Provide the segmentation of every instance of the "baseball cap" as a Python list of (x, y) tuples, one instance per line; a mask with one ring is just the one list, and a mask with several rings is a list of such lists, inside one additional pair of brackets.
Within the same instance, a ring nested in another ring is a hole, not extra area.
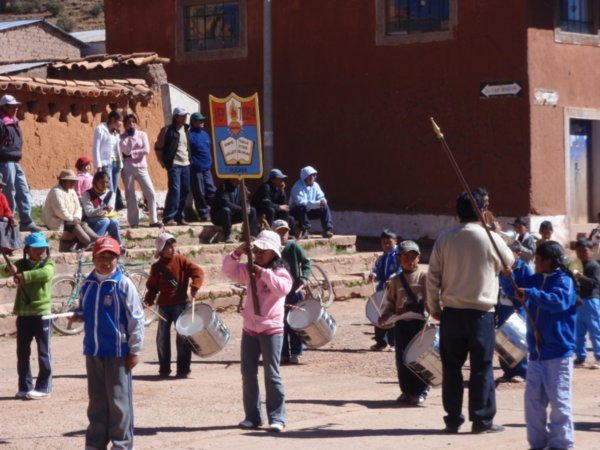
[(270, 170), (269, 175), (269, 179), (285, 179), (289, 177), (286, 175), (280, 170), (276, 168), (274, 168)]
[(593, 248), (593, 242), (590, 240), (586, 238), (581, 238), (576, 241), (576, 248), (581, 247), (585, 247), (591, 249)]
[(181, 107), (175, 107), (173, 111), (173, 116), (185, 116), (189, 114), (185, 108)]
[(195, 120), (202, 121), (206, 120), (206, 117), (204, 116), (199, 112), (195, 112), (191, 114), (190, 119), (191, 120)]
[(110, 252), (120, 256), (121, 249), (119, 243), (115, 239), (108, 237), (101, 237), (95, 241), (93, 248), (93, 256), (100, 254), (104, 252)]
[(419, 255), (421, 254), (420, 249), (417, 243), (413, 241), (409, 240), (405, 240), (407, 241), (402, 241), (398, 246), (398, 254), (400, 255), (413, 251), (417, 253)]
[(156, 248), (155, 257), (158, 258), (161, 252), (170, 240), (171, 241), (176, 242), (176, 237), (171, 234), (164, 232), (159, 234), (156, 238), (155, 242)]
[(0, 100), (0, 106), (9, 105), (20, 105), (21, 103), (16, 100), (14, 96), (8, 94), (3, 96), (2, 97)]
[(290, 228), (288, 222), (280, 219), (278, 220), (273, 221), (272, 227), (274, 231), (285, 228), (285, 229), (290, 230)]
[(275, 231), (266, 230), (262, 231), (252, 243), (253, 246), (263, 250), (271, 250), (276, 253), (278, 257), (281, 257), (281, 240), (280, 236)]
[(35, 232), (30, 234), (25, 238), (24, 242), (26, 247), (38, 248), (49, 247), (49, 245), (44, 234), (40, 232)]

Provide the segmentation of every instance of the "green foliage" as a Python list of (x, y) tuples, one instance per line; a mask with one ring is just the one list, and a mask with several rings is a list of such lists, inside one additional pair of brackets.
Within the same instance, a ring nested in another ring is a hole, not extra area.
[(67, 32), (70, 32), (75, 28), (76, 24), (74, 20), (64, 15), (62, 15), (58, 17), (58, 19), (56, 25), (60, 28)]
[(7, 5), (7, 10), (12, 13), (17, 14), (29, 14), (34, 12), (36, 7), (36, 2), (31, 0), (12, 0), (9, 8)]
[(63, 12), (64, 10), (64, 6), (62, 2), (58, 0), (52, 0), (46, 3), (46, 10), (54, 17), (60, 16)]
[(89, 12), (92, 17), (97, 17), (104, 12), (104, 7), (103, 3), (97, 3), (91, 8)]

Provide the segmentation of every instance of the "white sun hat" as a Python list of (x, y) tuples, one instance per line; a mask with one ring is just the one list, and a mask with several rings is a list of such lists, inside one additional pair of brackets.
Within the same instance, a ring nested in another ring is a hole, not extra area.
[(159, 257), (160, 253), (164, 248), (168, 241), (172, 239), (172, 240), (176, 241), (176, 237), (171, 234), (164, 232), (159, 234), (156, 238), (155, 245), (156, 243), (156, 250), (155, 257)]
[(262, 231), (252, 243), (252, 245), (260, 249), (265, 250), (271, 250), (276, 253), (278, 257), (281, 257), (281, 239), (278, 233), (268, 230), (264, 230), (266, 231)]

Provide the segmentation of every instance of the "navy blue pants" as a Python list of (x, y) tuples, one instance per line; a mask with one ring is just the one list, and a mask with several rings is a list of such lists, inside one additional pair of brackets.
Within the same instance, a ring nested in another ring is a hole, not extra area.
[[(283, 342), (281, 355), (282, 359), (289, 359), (290, 355), (297, 355), (299, 356), (303, 354), (303, 344), (302, 342), (296, 333), (290, 326), (287, 321), (287, 318), (291, 309), (286, 307), (285, 313)], [(301, 301), (303, 297), (301, 292), (297, 293), (293, 291), (286, 296), (286, 305), (295, 305)]]
[[(232, 225), (243, 221), (243, 215), (241, 211), (232, 211), (229, 207), (225, 207), (215, 212), (211, 217), (211, 221), (215, 224), (223, 228), (223, 233), (226, 239), (230, 238)], [(250, 208), (249, 218), (250, 232), (252, 236), (257, 236), (257, 218), (255, 208)]]
[(495, 388), (492, 362), (495, 346), (494, 313), (470, 309), (457, 309), (445, 307), (442, 312), (440, 327), (440, 351), (442, 363), (443, 380), (442, 385), (442, 397), (444, 409), (447, 414), (444, 418), (446, 425), (450, 427), (459, 427), (465, 420), (462, 411), (464, 391), (462, 369), (468, 355), (470, 363), (469, 394), (469, 418), (473, 423), (473, 427), (488, 427), (492, 425), (496, 411)]
[(28, 392), (34, 389), (32, 378), (30, 361), (31, 349), (31, 341), (35, 339), (38, 351), (38, 357), (39, 371), (35, 386), (35, 390), (41, 392), (50, 393), (52, 389), (52, 361), (50, 347), (50, 342), (52, 330), (51, 324), (51, 320), (43, 320), (41, 316), (20, 316), (16, 318), (17, 334), (17, 369), (19, 381), (19, 391)]
[(388, 345), (393, 346), (395, 345), (395, 333), (394, 328), (388, 329), (383, 329), (378, 327), (374, 327), (374, 339), (378, 345), (384, 347)]
[(165, 223), (171, 220), (179, 222), (185, 219), (184, 212), (187, 197), (190, 190), (190, 167), (173, 165), (168, 171), (168, 188), (163, 216), (163, 222)]
[(393, 330), (395, 337), (395, 349), (397, 373), (401, 392), (413, 396), (426, 396), (428, 392), (428, 386), (405, 365), (403, 361), (405, 350), (410, 342), (423, 328), (425, 320), (398, 320)]
[[(158, 320), (158, 330), (156, 340), (159, 363), (159, 373), (162, 375), (168, 375), (171, 371), (171, 335), (170, 333), (171, 325), (175, 323), (180, 315), (186, 309), (186, 304), (178, 304), (176, 305), (159, 307), (159, 312), (167, 321)], [(177, 375), (183, 375), (190, 373), (191, 359), (191, 350), (180, 335), (176, 334), (177, 363)]]
[(266, 219), (271, 226), (274, 220), (283, 220), (287, 222), (289, 227), (293, 232), (295, 224), (295, 219), (290, 215), (288, 211), (283, 211), (275, 208), (259, 207), (257, 210), (257, 216), (260, 217), (263, 213)]
[(322, 231), (324, 232), (332, 230), (333, 228), (329, 206), (323, 206), (318, 209), (308, 210), (304, 205), (296, 205), (291, 208), (290, 213), (299, 224), (302, 230), (306, 231), (310, 230), (311, 226), (310, 220), (320, 219), (322, 227)]
[(191, 189), (196, 210), (202, 220), (206, 220), (209, 216), (209, 211), (213, 201), (216, 191), (211, 171), (209, 170), (204, 171), (192, 166), (191, 169)]

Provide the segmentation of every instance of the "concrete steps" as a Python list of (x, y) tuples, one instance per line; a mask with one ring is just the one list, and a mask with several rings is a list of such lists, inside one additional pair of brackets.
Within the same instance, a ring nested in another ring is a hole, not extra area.
[[(165, 230), (177, 237), (178, 251), (198, 264), (205, 271), (205, 282), (199, 293), (200, 299), (209, 302), (219, 309), (236, 308), (245, 290), (230, 282), (221, 274), (221, 265), (224, 255), (236, 248), (240, 244), (209, 243), (214, 237), (218, 238), (219, 228), (211, 224), (194, 224), (189, 226), (170, 227)], [(336, 300), (370, 295), (373, 287), (365, 281), (377, 256), (376, 252), (356, 252), (356, 236), (345, 236), (337, 235), (328, 240), (315, 235), (308, 239), (299, 241), (311, 260), (325, 270), (331, 282)], [(161, 230), (154, 228), (122, 229), (122, 239), (128, 249), (126, 261), (137, 264), (129, 270), (143, 269), (147, 271), (154, 260), (154, 240)], [(11, 279), (0, 279), (0, 335), (14, 331), (14, 318), (10, 315), (16, 292), (16, 287)], [(52, 257), (56, 264), (56, 275), (71, 275), (76, 271), (77, 253), (61, 253), (57, 252), (59, 232), (47, 231), (45, 233), (52, 246)], [(91, 252), (85, 252), (82, 259), (87, 262), (91, 261)], [(83, 273), (89, 273), (92, 267), (86, 266)], [(234, 232), (241, 236), (239, 225)], [(12, 259), (20, 258), (20, 250)]]

